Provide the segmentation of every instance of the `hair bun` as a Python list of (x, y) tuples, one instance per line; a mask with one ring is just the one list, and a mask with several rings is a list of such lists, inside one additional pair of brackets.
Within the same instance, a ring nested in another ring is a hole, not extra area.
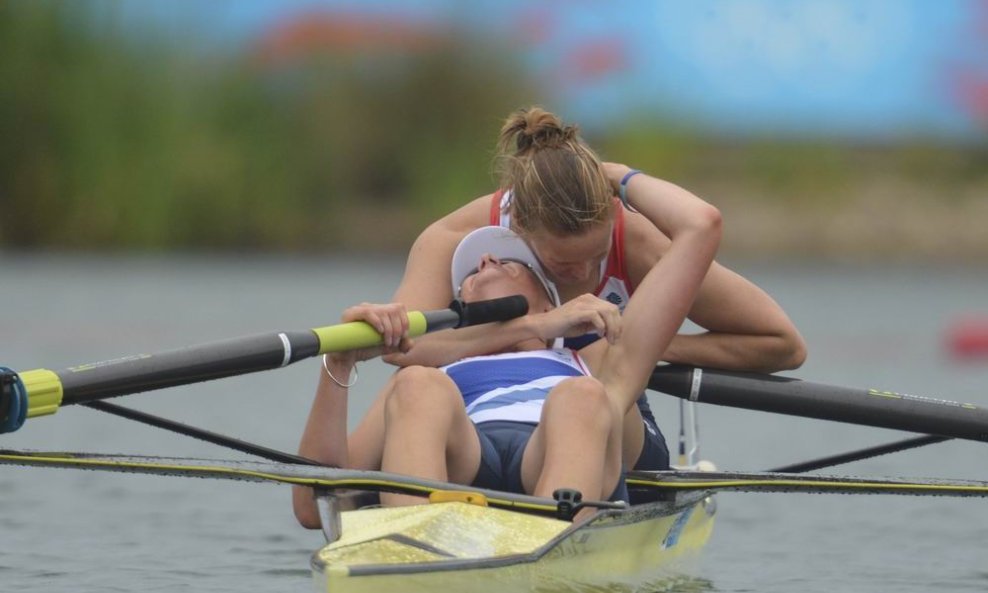
[(535, 106), (515, 112), (509, 117), (502, 129), (501, 136), (501, 144), (505, 149), (513, 138), (516, 151), (516, 155), (520, 156), (534, 149), (560, 148), (578, 136), (578, 127), (573, 125), (564, 125), (558, 116), (540, 107)]
[(498, 154), (495, 160), (501, 187), (513, 191), (510, 206), (511, 226), (523, 234), (543, 229), (558, 235), (578, 234), (593, 226), (610, 220), (613, 212), (613, 190), (595, 153), (580, 137), (577, 125), (564, 125), (558, 116), (540, 107), (534, 106), (513, 112), (505, 121), (498, 140)]

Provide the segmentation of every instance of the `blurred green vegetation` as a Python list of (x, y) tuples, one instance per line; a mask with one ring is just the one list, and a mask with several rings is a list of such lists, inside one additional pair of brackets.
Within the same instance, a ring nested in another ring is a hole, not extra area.
[[(141, 30), (123, 22), (116, 4), (12, 0), (0, 4), (0, 249), (248, 249), (317, 251), (355, 249), (404, 250), (427, 222), (494, 188), (489, 164), (502, 119), (517, 107), (544, 102), (551, 92), (532, 80), (508, 42), (464, 39), (449, 31), (436, 32), (433, 40), (405, 52), (392, 46), (371, 52), (322, 48), (274, 60), (255, 44), (233, 48), (207, 45), (193, 30)], [(988, 151), (985, 144), (946, 147), (923, 139), (901, 144), (849, 145), (819, 140), (767, 138), (709, 138), (653, 115), (629, 115), (622, 126), (588, 132), (588, 138), (606, 160), (626, 162), (691, 188), (723, 208), (750, 211), (753, 229), (768, 211), (818, 218), (821, 212), (859, 208), (863, 196), (890, 194), (893, 202), (905, 187), (911, 201), (972, 216), (962, 205), (988, 196)]]
[(235, 248), (314, 249), (360, 243), (390, 247), (407, 244), (401, 230), (418, 227), (470, 197), (490, 191), (490, 151), (502, 117), (536, 94), (512, 60), (491, 58), (506, 52), (447, 36), (409, 56), (396, 51), (356, 58), (320, 52), (269, 65), (248, 47), (233, 55), (187, 45), (185, 41), (122, 28), (111, 4), (94, 13), (83, 4), (63, 2), (0, 2), (0, 213), (0, 245), (30, 248)]
[(988, 193), (974, 194), (967, 190), (974, 188), (988, 189), (988, 144), (946, 145), (930, 139), (919, 138), (894, 144), (880, 143), (844, 143), (826, 139), (765, 137), (710, 139), (672, 124), (641, 119), (614, 131), (594, 143), (605, 159), (626, 162), (689, 186), (732, 185), (740, 193), (769, 205), (803, 208), (824, 208), (846, 204), (856, 199), (863, 186), (894, 178), (937, 200), (955, 203), (979, 196), (988, 200)]

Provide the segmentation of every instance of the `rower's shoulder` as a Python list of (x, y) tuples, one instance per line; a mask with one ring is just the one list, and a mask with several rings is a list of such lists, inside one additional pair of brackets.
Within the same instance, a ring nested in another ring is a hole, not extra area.
[(489, 209), (493, 193), (475, 199), (428, 225), (417, 237), (410, 252), (410, 258), (419, 255), (427, 255), (445, 261), (447, 266), (453, 251), (465, 235), (476, 229), (489, 224)]
[(490, 210), (494, 193), (476, 198), (432, 223), (423, 231), (423, 235), (427, 233), (437, 234), (452, 233), (463, 235), (483, 226), (487, 226), (490, 221)]

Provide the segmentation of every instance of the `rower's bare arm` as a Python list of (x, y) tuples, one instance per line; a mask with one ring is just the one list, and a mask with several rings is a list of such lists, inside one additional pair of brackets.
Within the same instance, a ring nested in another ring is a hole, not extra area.
[(695, 334), (677, 334), (662, 359), (669, 362), (726, 369), (769, 373), (798, 368), (806, 358), (806, 347), (802, 337), (782, 308), (764, 291), (738, 274), (714, 262), (702, 285), (689, 317), (694, 322), (708, 331)]
[[(767, 293), (750, 281), (715, 261), (711, 266), (688, 317), (706, 331), (698, 334), (677, 334), (661, 359), (670, 362), (733, 370), (772, 372), (800, 367), (806, 356), (806, 346), (799, 332), (784, 311)], [(663, 224), (648, 207), (648, 202), (655, 193), (668, 196), (693, 196), (687, 190), (664, 180), (649, 178), (652, 194), (640, 191), (627, 193), (631, 203), (641, 214), (626, 212), (626, 261), (632, 281), (636, 286), (669, 247), (670, 239), (659, 230)], [(622, 165), (607, 163), (608, 174), (615, 186), (630, 169)]]
[(621, 338), (605, 350), (597, 375), (627, 410), (645, 387), (654, 365), (660, 360), (691, 308), (718, 248), (721, 234), (721, 216), (716, 208), (685, 190), (667, 192), (669, 183), (640, 173), (628, 183), (628, 195), (641, 198), (633, 202), (639, 210), (672, 240), (662, 257), (645, 275), (625, 309)]
[[(450, 263), (456, 247), (466, 234), (488, 223), (491, 198), (490, 194), (475, 200), (430, 225), (417, 238), (409, 253), (403, 278), (392, 300), (405, 304), (409, 310), (427, 310), (447, 307), (454, 297), (451, 286)], [(402, 355), (386, 355), (384, 361), (401, 366), (417, 365), (435, 366), (451, 362), (450, 353), (458, 354), (457, 358), (490, 352), (494, 349), (508, 347), (511, 336), (504, 336), (502, 345), (492, 341), (491, 328), (478, 327), (452, 331), (441, 331), (417, 338), (410, 352)]]
[(453, 297), (451, 289), (450, 263), (454, 250), (462, 238), (472, 229), (468, 227), (462, 227), (449, 220), (452, 214), (429, 225), (414, 242), (407, 259), (403, 277), (391, 301), (404, 303), (410, 310), (428, 310), (447, 306)]
[[(347, 416), (347, 390), (333, 382), (327, 374), (327, 370), (345, 384), (349, 381), (353, 364), (352, 360), (329, 359), (326, 369), (319, 367), (320, 376), (317, 389), (299, 446), (299, 455), (329, 466), (348, 467)], [(305, 528), (314, 529), (321, 527), (313, 490), (309, 487), (293, 486), (292, 491), (293, 511), (299, 523)]]
[[(384, 352), (402, 351), (408, 348), (409, 342), (404, 336), (408, 328), (407, 312), (401, 304), (378, 305), (364, 303), (346, 309), (341, 318), (341, 322), (362, 321), (369, 323), (384, 336), (385, 344), (381, 346), (328, 354), (323, 358), (316, 392), (299, 445), (299, 455), (331, 467), (351, 467), (350, 445), (364, 445), (364, 443), (350, 443), (347, 435), (348, 389), (356, 362), (380, 356)], [(294, 486), (292, 495), (293, 509), (297, 519), (302, 526), (312, 529), (321, 527), (319, 517), (311, 487)]]
[(439, 367), (467, 357), (496, 353), (525, 340), (539, 337), (538, 330), (527, 316), (504, 322), (499, 322), (451, 330), (445, 330), (426, 337), (416, 338), (407, 352), (385, 356), (386, 361), (399, 367), (416, 366)]

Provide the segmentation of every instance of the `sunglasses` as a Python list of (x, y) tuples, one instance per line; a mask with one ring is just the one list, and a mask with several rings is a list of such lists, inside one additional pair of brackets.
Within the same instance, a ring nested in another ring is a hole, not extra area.
[[(543, 276), (531, 263), (515, 258), (497, 258), (497, 262), (502, 265), (509, 263), (513, 263), (520, 264), (533, 274), (543, 288), (549, 298), (550, 302), (555, 304), (556, 298)], [(475, 267), (469, 271), (464, 278), (464, 283), (466, 279), (480, 271), (480, 267)], [(455, 296), (460, 297), (462, 292), (462, 281)]]

